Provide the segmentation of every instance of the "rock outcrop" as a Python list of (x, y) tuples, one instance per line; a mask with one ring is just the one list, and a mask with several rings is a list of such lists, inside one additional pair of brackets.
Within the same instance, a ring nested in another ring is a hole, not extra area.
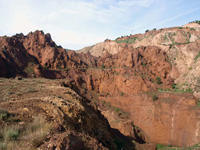
[[(33, 69), (38, 65), (45, 69), (51, 70), (51, 74), (55, 74), (55, 70), (59, 72), (68, 70), (70, 68), (78, 69), (79, 68), (85, 68), (95, 66), (96, 62), (96, 58), (90, 55), (89, 53), (85, 54), (77, 54), (73, 51), (67, 51), (60, 46), (57, 46), (52, 40), (50, 34), (44, 34), (43, 31), (35, 31), (34, 33), (30, 32), (26, 37), (22, 34), (17, 34), (12, 37), (0, 37), (0, 55), (2, 63), (2, 75), (6, 73), (5, 77), (10, 77), (18, 75), (29, 76), (34, 73)], [(43, 76), (48, 77), (44, 72)], [(54, 75), (53, 77), (55, 78), (58, 77)]]
[[(0, 99), (0, 108), (6, 109), (9, 113), (20, 119), (19, 125), (25, 122), (31, 122), (35, 116), (41, 116), (51, 124), (53, 128), (51, 133), (47, 136), (50, 136), (45, 141), (41, 141), (41, 145), (38, 146), (42, 149), (92, 149), (96, 150), (117, 149), (116, 145), (113, 141), (114, 136), (112, 134), (111, 129), (107, 121), (102, 114), (98, 111), (96, 107), (80, 96), (74, 91), (69, 88), (61, 86), (59, 81), (43, 79), (36, 79), (34, 80), (30, 79), (20, 80), (8, 79), (3, 80), (5, 81), (1, 81), (1, 91), (15, 90), (10, 99), (4, 101), (2, 96)], [(0, 119), (1, 127), (7, 126), (11, 124), (10, 122), (5, 120), (2, 125), (2, 120)], [(20, 95), (14, 93), (22, 91), (23, 88), (27, 90), (26, 94)], [(31, 144), (32, 143), (28, 143), (26, 149), (32, 149)], [(17, 89), (9, 89), (12, 85), (17, 85)], [(18, 142), (19, 142), (24, 139), (19, 139)], [(33, 93), (33, 87), (35, 91)], [(37, 82), (37, 85), (34, 84)]]
[[(173, 68), (176, 68), (174, 74), (176, 74), (175, 83), (182, 86), (179, 87), (186, 89), (191, 87), (196, 93), (200, 92), (195, 90), (198, 82), (199, 74), (199, 63), (198, 59), (199, 57), (200, 29), (200, 25), (196, 23), (190, 23), (180, 27), (164, 28), (162, 29), (149, 31), (144, 34), (139, 34), (128, 36), (120, 37), (113, 41), (107, 41), (103, 44), (115, 42), (113, 49), (116, 51), (111, 51), (105, 48), (103, 49), (99, 48), (100, 49), (94, 49), (95, 45), (92, 49), (88, 50), (92, 54), (96, 56), (103, 56), (103, 51), (109, 52), (112, 55), (122, 51), (123, 52), (126, 47), (130, 47), (135, 48), (142, 47), (155, 46), (159, 48), (167, 54), (170, 62)], [(87, 52), (82, 50), (79, 52)], [(198, 93), (194, 95), (199, 95)], [(199, 96), (196, 97), (199, 98)]]
[(81, 50), (77, 51), (77, 53), (83, 53), (81, 52), (85, 53), (89, 52), (90, 53), (94, 56), (99, 57), (97, 56), (102, 56), (106, 53), (115, 54), (123, 50), (126, 45), (127, 44), (121, 43), (123, 44), (118, 44), (115, 42), (110, 40), (106, 40), (106, 41), (101, 43), (97, 43), (96, 45), (89, 47), (84, 48)]
[[(149, 31), (144, 34), (139, 34), (118, 38), (114, 41), (108, 40), (85, 49), (77, 53), (74, 51), (67, 51), (60, 46), (57, 46), (51, 38), (50, 34), (45, 34), (41, 31), (30, 32), (26, 37), (22, 34), (18, 34), (12, 37), (0, 37), (0, 65), (1, 69), (0, 76), (10, 77), (14, 77), (18, 75), (26, 77), (43, 77), (53, 79), (67, 79), (63, 84), (69, 87), (85, 97), (94, 101), (107, 118), (112, 128), (115, 128), (128, 137), (142, 143), (158, 143), (177, 146), (189, 146), (200, 142), (199, 131), (200, 126), (199, 121), (199, 116), (200, 110), (197, 104), (197, 100), (193, 95), (200, 97), (199, 79), (200, 35), (199, 26), (188, 26), (162, 29)], [(71, 123), (75, 120), (80, 120), (79, 124), (75, 124), (67, 127), (73, 131), (67, 130), (61, 135), (55, 135), (59, 142), (55, 142), (51, 139), (52, 143), (59, 143), (67, 147), (64, 143), (69, 142), (74, 139), (81, 145), (87, 143), (89, 147), (97, 146), (96, 149), (101, 149), (108, 148), (109, 143), (90, 145), (89, 143), (97, 143), (100, 141), (110, 141), (111, 135), (103, 134), (97, 138), (94, 134), (93, 120), (96, 127), (103, 125), (95, 122), (96, 117), (92, 118), (87, 113), (91, 114), (96, 112), (89, 110), (85, 110), (86, 102), (82, 99), (76, 103), (72, 103), (58, 98), (47, 97), (41, 100), (48, 104), (55, 103), (65, 116), (61, 125), (67, 120)], [(83, 135), (82, 131), (77, 134), (78, 129), (75, 129), (76, 126), (83, 130), (87, 131), (89, 142), (80, 140)], [(123, 112), (129, 113), (128, 117), (118, 119), (119, 123), (114, 122), (113, 118), (122, 116)], [(103, 103), (107, 103), (111, 106), (104, 109)], [(90, 126), (91, 130), (87, 129), (84, 125)], [(76, 110), (71, 115), (70, 110)], [(74, 119), (70, 120), (69, 116), (73, 116)], [(108, 139), (104, 139), (103, 136), (108, 136)], [(116, 148), (112, 142), (109, 144)], [(68, 138), (64, 135), (69, 134)], [(110, 107), (114, 107), (113, 111)]]

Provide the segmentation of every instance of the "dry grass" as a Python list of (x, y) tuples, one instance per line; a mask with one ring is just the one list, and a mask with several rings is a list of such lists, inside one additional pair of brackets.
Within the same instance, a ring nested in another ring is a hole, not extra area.
[(17, 124), (8, 126), (0, 129), (0, 149), (4, 150), (9, 149), (22, 148), (23, 148), (23, 145), (21, 143), (25, 141), (25, 142), (29, 143), (30, 147), (27, 149), (32, 149), (37, 147), (41, 145), (44, 141), (46, 138), (46, 137), (50, 132), (52, 128), (52, 125), (46, 122), (45, 119), (40, 116), (35, 118), (34, 118), (33, 122), (29, 123), (24, 126), (20, 126)]
[(19, 125), (11, 125), (0, 129), (0, 149), (4, 150), (5, 148), (5, 150), (8, 149), (14, 149), (15, 145), (15, 142), (18, 138), (20, 133), (20, 129)]
[(43, 118), (40, 116), (34, 119), (32, 123), (28, 124), (24, 133), (22, 137), (23, 140), (29, 141), (32, 145), (33, 147), (37, 147), (42, 144), (46, 137), (50, 132), (52, 128), (51, 124), (47, 123), (44, 118)]

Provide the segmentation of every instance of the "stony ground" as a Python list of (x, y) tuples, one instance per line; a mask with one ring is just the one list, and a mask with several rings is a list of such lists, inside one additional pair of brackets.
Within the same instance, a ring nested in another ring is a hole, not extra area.
[(67, 149), (65, 148), (74, 149), (116, 149), (116, 145), (113, 140), (114, 138), (111, 134), (109, 125), (107, 121), (95, 107), (91, 106), (89, 102), (81, 97), (69, 88), (61, 86), (62, 84), (62, 80), (49, 80), (41, 78), (35, 79), (21, 79), (23, 80), (1, 78), (0, 81), (0, 122), (1, 126), (0, 131), (0, 149), (13, 149), (13, 147), (17, 147), (17, 149), (37, 149)]

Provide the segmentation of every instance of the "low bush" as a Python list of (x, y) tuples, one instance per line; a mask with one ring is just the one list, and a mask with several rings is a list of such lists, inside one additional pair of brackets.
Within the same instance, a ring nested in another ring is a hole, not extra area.
[(161, 78), (159, 77), (157, 77), (156, 80), (157, 84), (162, 84)]
[(195, 23), (200, 24), (200, 20), (197, 20), (193, 21), (188, 23)]
[(9, 114), (7, 110), (5, 109), (0, 108), (0, 120), (6, 120), (8, 118)]
[[(175, 150), (176, 148), (172, 148), (172, 145), (166, 145), (166, 146), (161, 144), (157, 144), (157, 147), (156, 145), (157, 150)], [(178, 150), (179, 149), (177, 149), (177, 150)]]
[(172, 87), (172, 89), (178, 89), (177, 84), (173, 84)]
[(118, 113), (120, 111), (119, 107), (118, 109), (117, 107), (115, 111)]
[(15, 149), (15, 142), (18, 138), (20, 133), (20, 127), (17, 125), (11, 125), (0, 129), (0, 149), (4, 150), (11, 149)]
[(152, 95), (152, 100), (154, 101), (158, 100), (158, 96), (155, 94)]
[(101, 68), (104, 69), (105, 67), (104, 63), (103, 65), (102, 63)]
[(117, 139), (115, 137), (114, 142), (117, 146), (117, 148), (121, 150), (122, 149), (126, 146), (126, 144), (123, 140)]
[(12, 141), (17, 140), (18, 137), (20, 132), (20, 127), (17, 125), (11, 125), (13, 126), (9, 126), (5, 128), (4, 127), (3, 133), (3, 137), (5, 141)]
[(200, 52), (196, 55), (195, 59), (195, 63), (197, 61), (200, 56)]

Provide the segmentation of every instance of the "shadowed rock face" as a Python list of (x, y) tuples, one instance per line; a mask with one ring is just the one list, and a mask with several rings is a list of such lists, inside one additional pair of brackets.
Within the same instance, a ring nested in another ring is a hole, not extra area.
[(4, 72), (4, 76), (10, 77), (15, 76), (18, 74), (22, 74), (22, 75), (26, 76), (26, 74), (27, 73), (23, 72), (23, 67), (24, 69), (26, 65), (27, 67), (28, 62), (35, 63), (39, 62), (29, 54), (27, 52), (22, 43), (15, 37), (0, 37), (0, 54), (2, 65), (4, 66), (1, 71)]
[(0, 75), (1, 77), (5, 77), (7, 73), (7, 70), (2, 57), (0, 57), (0, 66), (1, 70)]
[[(88, 53), (77, 53), (74, 51), (67, 51), (60, 46), (57, 46), (52, 40), (50, 34), (45, 34), (41, 31), (32, 32), (25, 36), (21, 34), (11, 37), (0, 37), (0, 66), (2, 69), (0, 76), (10, 77), (20, 75), (30, 77), (30, 68), (32, 67), (32, 74), (36, 77), (43, 77), (53, 79), (59, 79), (68, 78), (70, 87), (75, 89), (83, 95), (92, 92), (96, 93), (98, 98), (98, 105), (101, 106), (101, 102), (105, 101), (118, 108), (130, 114), (128, 120), (120, 120), (118, 125), (113, 119), (115, 116), (112, 111), (106, 111), (100, 108), (107, 118), (110, 123), (111, 127), (119, 129), (124, 135), (132, 137), (139, 141), (184, 146), (192, 145), (200, 142), (199, 129), (200, 128), (199, 117), (200, 110), (197, 106), (197, 102), (193, 95), (184, 91), (178, 92), (172, 89), (173, 83), (181, 83), (187, 79), (192, 74), (198, 77), (198, 60), (197, 56), (199, 51), (199, 32), (184, 28), (183, 30), (176, 28), (171, 28), (128, 37), (120, 38), (116, 40), (125, 40), (136, 37), (138, 40), (131, 44), (122, 43), (108, 40), (93, 47), (92, 51), (87, 47)], [(99, 55), (94, 48), (102, 49), (101, 57), (94, 57)], [(193, 64), (197, 71), (188, 69), (188, 64)], [(169, 41), (162, 38), (166, 35)], [(191, 43), (183, 43), (188, 41), (188, 37)], [(197, 83), (192, 86), (198, 88)], [(174, 42), (181, 42), (182, 44), (172, 43)], [(81, 93), (81, 88), (86, 90)], [(188, 34), (183, 37), (184, 32)], [(151, 98), (156, 95), (156, 99)], [(93, 96), (89, 95), (92, 99)]]
[[(88, 66), (94, 66), (96, 62), (96, 58), (92, 57), (89, 53), (87, 54), (82, 54), (78, 55), (73, 51), (67, 51), (60, 46), (57, 46), (52, 40), (50, 34), (44, 34), (43, 31), (35, 31), (34, 33), (30, 32), (26, 37), (22, 34), (18, 34), (12, 37), (0, 37), (0, 56), (4, 59), (0, 61), (3, 61), (2, 65), (7, 67), (1, 71), (7, 74), (3, 76), (11, 77), (13, 76), (20, 75), (27, 76), (24, 70), (27, 67), (29, 67), (28, 64), (31, 63), (33, 68), (38, 65), (42, 67), (36, 67), (36, 75), (40, 69), (40, 73), (44, 72), (43, 73), (45, 77), (49, 78), (47, 74), (54, 74), (49, 76), (52, 78), (60, 78), (64, 75), (54, 75), (57, 74), (63, 74), (61, 73), (57, 73), (52, 70), (60, 69), (67, 70), (67, 68), (72, 68), (76, 69), (80, 67), (85, 68)], [(52, 71), (43, 70), (47, 68)]]

